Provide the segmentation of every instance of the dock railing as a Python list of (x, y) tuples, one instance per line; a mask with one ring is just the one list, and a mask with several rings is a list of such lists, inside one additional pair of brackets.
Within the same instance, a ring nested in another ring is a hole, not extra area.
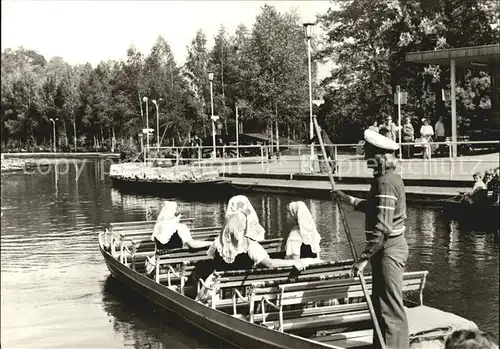
[[(280, 144), (280, 146), (272, 145), (225, 145), (216, 147), (216, 155), (214, 159), (212, 146), (178, 147), (151, 147), (145, 150), (145, 161), (147, 166), (156, 167), (169, 167), (178, 165), (201, 169), (217, 170), (223, 175), (236, 173), (241, 174), (275, 174), (288, 175), (305, 174), (312, 175), (326, 173), (324, 169), (325, 160), (321, 155), (319, 146), (314, 146), (314, 151), (311, 157), (311, 147), (305, 144), (297, 145)], [(398, 171), (403, 178), (417, 178), (461, 180), (470, 179), (473, 173), (495, 168), (499, 166), (500, 141), (479, 141), (441, 142), (423, 143), (419, 142), (402, 144), (401, 151), (396, 154), (399, 158)], [(371, 177), (371, 172), (366, 165), (362, 142), (355, 144), (325, 144), (330, 149), (332, 165), (336, 170), (336, 177)], [(423, 150), (427, 145), (431, 150), (431, 159), (423, 159)], [(458, 157), (452, 157), (453, 145), (457, 145)]]

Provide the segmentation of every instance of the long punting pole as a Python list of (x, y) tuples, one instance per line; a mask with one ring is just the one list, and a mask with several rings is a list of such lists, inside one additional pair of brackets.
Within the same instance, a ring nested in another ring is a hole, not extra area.
[[(359, 277), (361, 285), (369, 310), (374, 326), (377, 336), (381, 345), (382, 349), (385, 349), (386, 347), (375, 312), (373, 306), (370, 295), (368, 293), (364, 275), (360, 272)], [(314, 114), (313, 119), (314, 127), (318, 138), (323, 156), (325, 162), (327, 167), (329, 180), (332, 187), (332, 191), (336, 190), (335, 189), (335, 183), (332, 172), (331, 166), (327, 160), (327, 156), (325, 148), (317, 120), (316, 116)], [(335, 197), (335, 201), (339, 209), (340, 214), (347, 237), (348, 243), (353, 257), (356, 262), (358, 258), (353, 242), (352, 236), (347, 223), (347, 220), (340, 201), (339, 198)]]

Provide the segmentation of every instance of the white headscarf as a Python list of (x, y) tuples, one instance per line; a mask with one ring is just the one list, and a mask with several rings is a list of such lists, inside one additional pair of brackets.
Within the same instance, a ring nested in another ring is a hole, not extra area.
[(245, 236), (253, 240), (257, 241), (261, 241), (265, 239), (265, 229), (260, 225), (259, 220), (257, 214), (248, 198), (242, 195), (238, 195), (233, 197), (229, 200), (227, 209), (226, 213), (226, 217), (237, 212), (241, 212), (246, 215), (247, 223), (247, 230)]
[(247, 225), (248, 221), (246, 215), (240, 211), (225, 215), (225, 224), (223, 230), (216, 239), (207, 254), (213, 258), (216, 250), (226, 263), (233, 263), (237, 255), (248, 251), (249, 244), (250, 240), (246, 236)]
[(316, 225), (312, 216), (308, 208), (304, 202), (300, 201), (295, 201), (297, 202), (292, 202), (288, 205), (288, 209), (291, 215), (296, 218), (298, 230), (300, 234), (303, 243), (310, 246), (313, 253), (320, 253), (320, 245), (321, 237), (317, 230)]
[(177, 214), (177, 203), (173, 201), (165, 201), (159, 215), (158, 215), (157, 219), (151, 239), (153, 242), (155, 238), (163, 244), (167, 244), (172, 236), (178, 229), (180, 222), (181, 215)]

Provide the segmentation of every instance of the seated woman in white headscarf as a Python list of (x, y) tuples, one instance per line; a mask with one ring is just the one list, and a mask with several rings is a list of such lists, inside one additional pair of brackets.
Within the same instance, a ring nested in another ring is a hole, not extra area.
[(319, 258), (320, 246), (321, 237), (318, 232), (313, 218), (308, 208), (304, 202), (300, 201), (296, 201), (289, 204), (287, 210), (287, 223), (292, 226), (292, 228), (286, 240), (286, 246), (285, 250), (287, 259), (312, 258)]
[(251, 203), (247, 197), (242, 195), (238, 195), (233, 197), (229, 200), (227, 209), (226, 216), (232, 214), (236, 212), (242, 212), (247, 216), (248, 224), (247, 232), (246, 237), (247, 237), (256, 241), (261, 241), (265, 239), (265, 229), (260, 225), (258, 217), (256, 212)]
[(199, 279), (204, 280), (204, 286), (195, 298), (201, 301), (206, 301), (209, 296), (208, 290), (212, 288), (214, 280), (212, 271), (244, 270), (259, 266), (268, 268), (285, 267), (290, 266), (300, 270), (304, 269), (307, 265), (321, 262), (321, 260), (309, 258), (296, 260), (271, 258), (265, 249), (256, 241), (246, 237), (247, 230), (249, 221), (244, 213), (240, 212), (235, 212), (226, 216), (225, 223), (222, 233), (219, 235), (208, 250), (207, 255), (212, 258), (211, 263), (197, 265), (191, 275), (191, 280), (197, 283)]
[(189, 228), (184, 224), (180, 223), (181, 216), (177, 211), (177, 203), (172, 201), (166, 201), (157, 219), (151, 239), (153, 241), (155, 241), (157, 249), (163, 250), (164, 249), (168, 249), (181, 248), (186, 246), (193, 249), (196, 249), (210, 246), (213, 242), (207, 241), (194, 240), (191, 235)]
[(222, 232), (213, 243), (206, 254), (214, 259), (214, 269), (222, 271), (227, 270), (249, 269), (258, 265), (269, 268), (288, 266), (293, 266), (300, 270), (304, 268), (307, 264), (321, 262), (317, 259), (297, 260), (276, 259), (270, 257), (265, 249), (255, 240), (246, 237), (249, 221), (244, 213), (240, 212), (236, 212), (226, 216), (225, 225)]

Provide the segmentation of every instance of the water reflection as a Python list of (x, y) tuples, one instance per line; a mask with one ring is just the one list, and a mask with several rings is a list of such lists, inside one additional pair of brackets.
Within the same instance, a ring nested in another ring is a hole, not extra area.
[(55, 189), (55, 196), (58, 197), (58, 178), (59, 168), (59, 164), (57, 161), (54, 166), (54, 171)]
[[(170, 316), (155, 311), (154, 306), (140, 303), (133, 294), (122, 294), (119, 287), (109, 286), (109, 274), (96, 247), (96, 232), (105, 222), (143, 220), (148, 212), (156, 216), (164, 199), (158, 197), (130, 195), (114, 190), (106, 176), (106, 162), (80, 162), (66, 169), (63, 164), (51, 165), (45, 174), (2, 176), (1, 259), (2, 282), (1, 313), (2, 343), (5, 347), (68, 348), (133, 348), (220, 347), (199, 335), (198, 331), (173, 324)], [(430, 270), (424, 297), (426, 304), (467, 317), (498, 336), (498, 291), (499, 271), (498, 234), (488, 234), (472, 231), (461, 223), (451, 222), (438, 210), (418, 206), (409, 208), (406, 235), (410, 248), (407, 270)], [(338, 209), (332, 202), (289, 196), (248, 195), (270, 237), (284, 234), (286, 207), (290, 201), (303, 200), (312, 212), (321, 236), (322, 259), (347, 259), (351, 257)], [(227, 201), (201, 202), (178, 201), (183, 215), (196, 217), (197, 225), (220, 225), (223, 221)], [(357, 252), (364, 247), (364, 216), (348, 207), (344, 207)], [(82, 339), (82, 333), (93, 340)]]
[[(112, 322), (114, 332), (122, 338), (123, 347), (131, 347), (139, 349), (148, 348), (166, 349), (171, 348), (209, 348), (222, 347), (220, 341), (193, 328), (189, 328), (187, 324), (179, 323), (178, 318), (172, 314), (164, 311), (160, 311), (151, 303), (126, 288), (118, 281), (109, 276), (102, 285), (102, 306)], [(196, 336), (191, 335), (196, 332)]]
[(458, 228), (458, 223), (456, 222), (450, 222), (449, 228), (450, 228), (449, 238), (448, 251), (448, 262), (450, 267), (452, 268), (456, 267), (458, 258), (458, 252), (460, 249), (460, 232)]
[[(167, 199), (150, 196), (144, 196), (132, 194), (123, 194), (117, 189), (111, 188), (111, 200), (114, 208), (124, 213), (129, 212), (134, 212), (137, 216), (136, 220), (155, 219), (158, 215), (162, 207), (164, 201), (173, 199)], [(223, 215), (227, 206), (227, 202), (216, 202), (208, 203), (192, 202), (177, 200), (179, 212), (186, 217), (196, 217), (196, 225), (214, 226), (223, 224)]]

